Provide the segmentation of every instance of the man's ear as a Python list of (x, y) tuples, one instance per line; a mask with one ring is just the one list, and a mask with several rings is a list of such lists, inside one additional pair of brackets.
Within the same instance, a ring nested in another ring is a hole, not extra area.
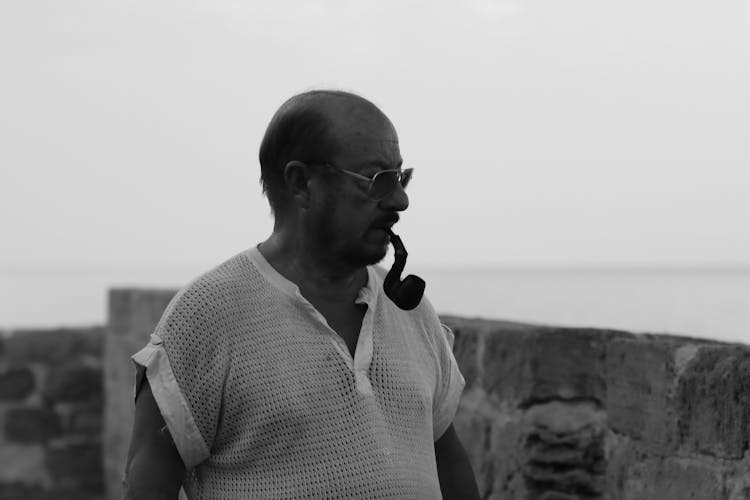
[(285, 182), (291, 192), (292, 197), (296, 199), (302, 206), (307, 206), (310, 195), (309, 191), (310, 183), (310, 170), (307, 164), (296, 160), (286, 163), (284, 170), (284, 176)]

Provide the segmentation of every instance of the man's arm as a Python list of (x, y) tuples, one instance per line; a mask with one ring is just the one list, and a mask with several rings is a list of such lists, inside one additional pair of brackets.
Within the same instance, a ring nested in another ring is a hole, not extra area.
[(465, 451), (451, 422), (451, 424), (439, 439), (434, 443), (438, 476), (442, 495), (445, 500), (458, 499), (476, 499), (480, 498), (474, 474)]
[(156, 403), (147, 380), (145, 380), (136, 397), (134, 426), (127, 461), (123, 495), (123, 500), (176, 500), (186, 474), (185, 467)]

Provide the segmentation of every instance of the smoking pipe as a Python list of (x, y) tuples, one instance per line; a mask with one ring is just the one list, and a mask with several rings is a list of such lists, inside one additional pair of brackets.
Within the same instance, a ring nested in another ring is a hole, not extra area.
[(405, 279), (401, 280), (401, 273), (403, 272), (408, 254), (400, 238), (389, 229), (387, 231), (390, 237), (390, 241), (394, 248), (394, 263), (384, 279), (383, 286), (386, 295), (400, 308), (404, 310), (411, 310), (418, 306), (422, 298), (426, 284), (424, 280), (414, 275), (408, 275)]

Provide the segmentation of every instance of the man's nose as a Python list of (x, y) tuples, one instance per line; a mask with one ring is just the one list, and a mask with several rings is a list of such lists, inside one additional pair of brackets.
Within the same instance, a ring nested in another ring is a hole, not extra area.
[(405, 189), (400, 185), (398, 185), (391, 193), (381, 200), (379, 204), (384, 210), (397, 211), (403, 211), (407, 209), (409, 205), (409, 199)]

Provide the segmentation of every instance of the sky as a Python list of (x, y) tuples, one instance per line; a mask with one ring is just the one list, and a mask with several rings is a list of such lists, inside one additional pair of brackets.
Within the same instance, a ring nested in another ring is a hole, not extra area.
[(357, 92), (378, 104), (398, 128), (405, 165), (416, 169), (409, 190), (411, 205), (397, 227), (412, 257), (423, 265), (444, 267), (601, 266), (692, 267), (750, 267), (750, 3), (738, 0), (566, 1), (562, 0), (364, 1), (300, 1), (248, 2), (232, 0), (66, 1), (7, 1), (0, 3), (0, 268), (133, 267), (212, 265), (268, 237), (273, 222), (259, 186), (258, 145), (271, 115), (287, 97), (310, 88), (337, 88)]

